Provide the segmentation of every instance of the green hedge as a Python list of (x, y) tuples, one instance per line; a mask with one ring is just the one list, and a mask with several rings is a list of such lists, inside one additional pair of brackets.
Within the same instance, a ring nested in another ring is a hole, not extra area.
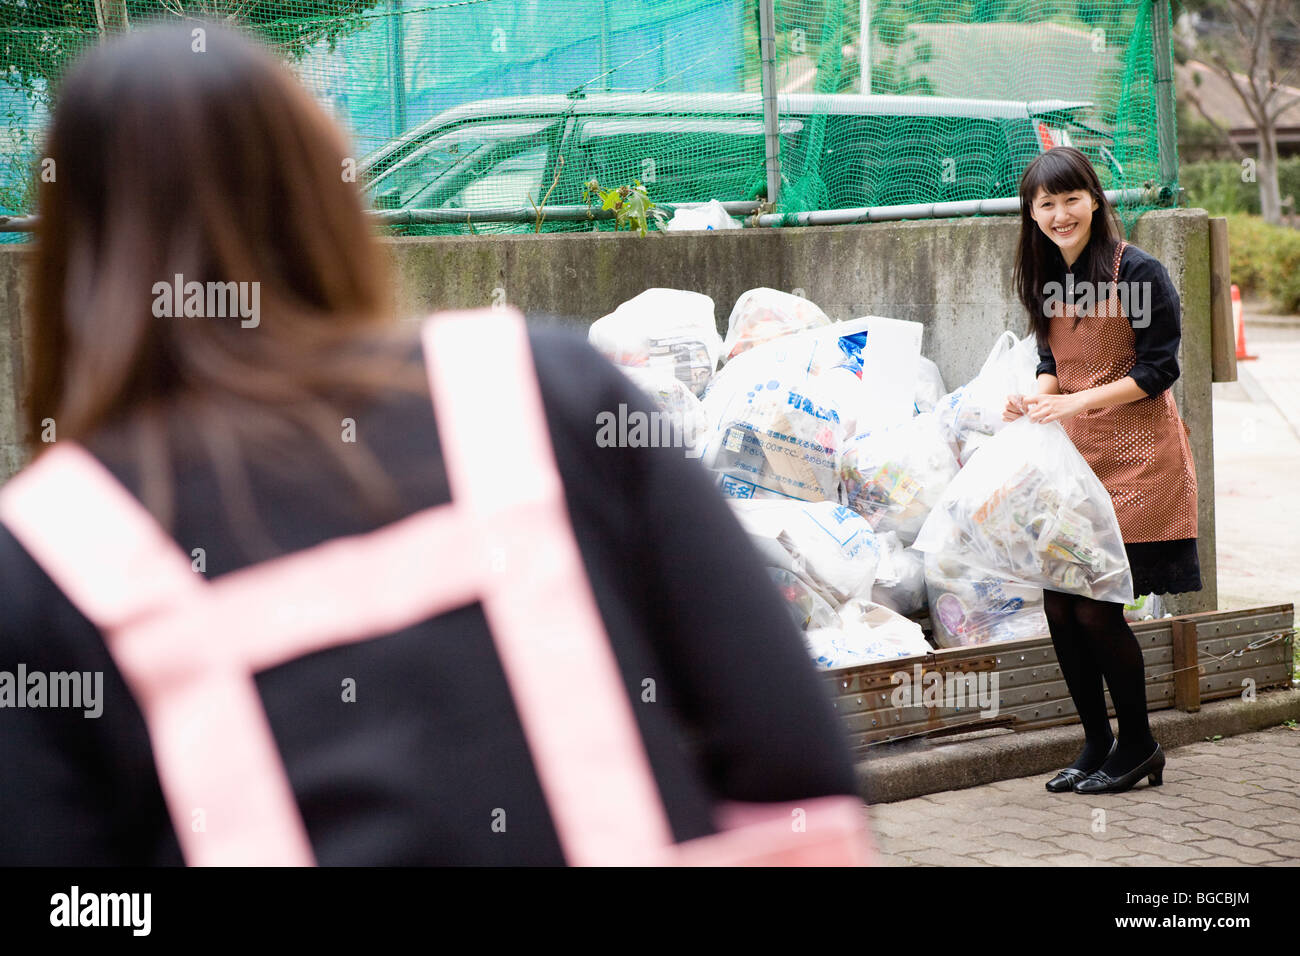
[(1228, 225), (1231, 281), (1239, 286), (1243, 293), (1270, 299), (1272, 308), (1283, 314), (1300, 313), (1300, 230), (1268, 224), (1257, 216), (1241, 214), (1227, 215)]
[[(1260, 211), (1258, 182), (1242, 182), (1243, 167), (1239, 161), (1205, 161), (1181, 165), (1179, 173), (1179, 184), (1186, 190), (1188, 206), (1207, 209), (1212, 215), (1224, 215), (1234, 213), (1250, 213), (1258, 215)], [(1279, 161), (1279, 180), (1280, 194), (1283, 199), (1292, 194), (1300, 204), (1300, 154)]]

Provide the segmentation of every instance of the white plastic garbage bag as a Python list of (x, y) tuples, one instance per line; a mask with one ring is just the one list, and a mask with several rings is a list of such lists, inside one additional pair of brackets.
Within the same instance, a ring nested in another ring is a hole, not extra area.
[(882, 555), (871, 597), (873, 601), (902, 615), (909, 615), (919, 612), (926, 606), (925, 555), (912, 548), (904, 548), (895, 531), (877, 535), (877, 540), (881, 547)]
[(914, 399), (914, 409), (917, 414), (932, 411), (947, 392), (938, 366), (931, 359), (918, 355), (918, 366)]
[(880, 316), (865, 316), (846, 324), (861, 324), (866, 328), (867, 337), (863, 352), (863, 368), (861, 376), (865, 394), (865, 406), (859, 409), (854, 433), (882, 428), (908, 421), (915, 413), (914, 393), (921, 360), (920, 349), (924, 329), (921, 323), (906, 321)]
[(979, 373), (970, 382), (938, 400), (936, 411), (960, 464), (964, 465), (983, 442), (1006, 425), (1002, 417), (1008, 396), (1012, 394), (1030, 394), (1036, 391), (1035, 371), (1038, 363), (1037, 345), (1033, 335), (1019, 341), (1010, 330), (1000, 335)]
[(673, 216), (664, 227), (665, 231), (702, 231), (740, 229), (742, 225), (730, 216), (721, 202), (715, 199), (703, 205), (689, 208), (677, 208)]
[[(666, 423), (651, 421), (648, 428), (657, 440), (650, 443), (683, 448), (690, 457), (696, 455), (698, 444), (707, 431), (708, 425), (702, 402), (686, 384), (672, 374), (672, 370), (654, 366), (640, 368), (623, 366), (622, 370), (634, 384), (652, 399), (660, 413), (666, 417)], [(664, 442), (665, 433), (669, 440)]]
[(925, 571), (933, 638), (940, 648), (948, 648), (1042, 637), (1048, 635), (1048, 625), (1043, 609), (1042, 589), (1024, 586), (974, 568), (947, 554), (926, 554)]
[(929, 513), (958, 471), (957, 462), (934, 413), (924, 413), (892, 427), (855, 435), (844, 443), (840, 472), (845, 503), (864, 516), (876, 532), (896, 531), (904, 546), (912, 543)]
[(623, 303), (613, 312), (599, 319), (590, 326), (588, 336), (590, 345), (619, 366), (667, 369), (697, 395), (701, 395), (712, 377), (722, 351), (722, 343), (716, 327), (713, 301), (708, 295), (683, 290), (652, 288)]
[(734, 510), (767, 566), (791, 571), (835, 608), (858, 595), (870, 595), (880, 557), (880, 548), (871, 529), (858, 514), (833, 502), (733, 501)]
[(802, 297), (772, 289), (759, 287), (743, 293), (735, 304), (729, 318), (726, 337), (723, 344), (723, 353), (728, 361), (762, 343), (793, 333), (830, 324), (830, 319), (816, 304)]
[(844, 335), (807, 333), (788, 336), (750, 350), (724, 366), (703, 396), (709, 430), (702, 442), (702, 462), (717, 474), (722, 493), (733, 498), (789, 498), (807, 501), (838, 500), (839, 454), (861, 399), (861, 351), (866, 341), (866, 331), (842, 322)]
[(816, 591), (791, 570), (769, 566), (766, 570), (785, 602), (796, 624), (803, 630), (834, 627), (838, 625), (839, 620), (835, 609)]
[(1124, 615), (1126, 620), (1130, 622), (1157, 619), (1162, 617), (1163, 609), (1159, 595), (1153, 594), (1145, 594), (1137, 597), (1134, 602), (1125, 605)]
[(877, 661), (927, 655), (932, 650), (919, 625), (878, 604), (863, 600), (853, 600), (840, 609), (836, 626), (809, 628), (805, 633), (805, 641), (816, 664), (823, 669), (865, 664)]
[(1058, 422), (1040, 425), (1023, 416), (992, 437), (956, 476), (927, 519), (913, 546), (919, 550), (954, 558), (980, 571), (1028, 586), (1084, 595), (1101, 601), (1132, 602), (1132, 578), (1122, 537), (1109, 495)]

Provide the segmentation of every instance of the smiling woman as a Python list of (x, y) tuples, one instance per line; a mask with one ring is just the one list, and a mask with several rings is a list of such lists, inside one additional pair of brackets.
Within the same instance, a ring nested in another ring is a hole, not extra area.
[[(1089, 160), (1076, 149), (1057, 146), (1027, 167), (1020, 188), (1022, 223), (1014, 280), (1039, 345), (1038, 394), (1008, 397), (1005, 419), (1027, 416), (1040, 423), (1059, 421), (1110, 495), (1126, 547), (1136, 593), (1174, 593), (1201, 589), (1197, 551), (1197, 484), (1188, 437), (1168, 386), (1178, 377), (1179, 303), (1166, 269), (1150, 255), (1122, 240), (1111, 208)], [(1077, 760), (1046, 784), (1050, 791), (1113, 792), (1129, 789), (1144, 776), (1160, 784), (1166, 759), (1148, 726), (1142, 654), (1119, 604), (1047, 590), (1045, 608), (1058, 660), (1085, 730), (1086, 744)], [(1118, 743), (1111, 736), (1102, 677), (1114, 703), (1120, 727)], [(1061, 290), (1079, 285), (1089, 290), (1087, 305), (1062, 301)]]

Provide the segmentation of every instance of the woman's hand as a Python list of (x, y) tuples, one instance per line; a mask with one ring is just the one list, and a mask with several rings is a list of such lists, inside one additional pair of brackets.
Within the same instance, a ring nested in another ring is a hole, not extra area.
[(1068, 420), (1086, 409), (1086, 404), (1080, 392), (1075, 394), (1039, 394), (1025, 397), (1026, 413), (1031, 420), (1038, 423), (1047, 423)]
[(1007, 395), (1007, 403), (1001, 419), (1005, 422), (1013, 421), (1025, 414), (1027, 410), (1025, 403), (1026, 396), (1022, 395)]

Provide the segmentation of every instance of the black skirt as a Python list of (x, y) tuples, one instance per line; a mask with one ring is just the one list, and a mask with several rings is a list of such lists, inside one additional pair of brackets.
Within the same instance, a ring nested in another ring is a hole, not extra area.
[(1146, 594), (1173, 594), (1201, 590), (1202, 586), (1196, 538), (1151, 542), (1125, 543), (1133, 577), (1134, 597)]

